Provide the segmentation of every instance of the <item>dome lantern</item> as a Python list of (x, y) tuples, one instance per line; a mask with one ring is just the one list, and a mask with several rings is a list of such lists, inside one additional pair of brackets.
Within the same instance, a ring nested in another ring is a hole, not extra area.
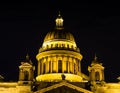
[(55, 19), (56, 25), (57, 30), (58, 29), (63, 28), (63, 21), (64, 21), (62, 17), (61, 16), (60, 11), (56, 20)]

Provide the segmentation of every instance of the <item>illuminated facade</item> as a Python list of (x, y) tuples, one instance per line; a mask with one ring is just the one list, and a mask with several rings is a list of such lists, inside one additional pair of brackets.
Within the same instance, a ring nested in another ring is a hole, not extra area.
[(63, 26), (63, 21), (64, 21), (60, 14), (59, 14), (56, 20), (55, 19), (56, 25), (56, 26), (54, 30), (47, 33), (44, 39), (42, 46), (39, 50), (38, 55), (37, 53), (36, 58), (38, 62), (37, 73), (37, 75), (34, 79), (34, 72), (35, 68), (33, 65), (31, 60), (30, 60), (28, 55), (26, 56), (26, 60), (22, 62), (20, 66), (19, 67), (19, 78), (18, 82), (0, 82), (0, 93), (120, 93), (120, 83), (107, 83), (105, 82), (104, 73), (104, 68), (101, 63), (99, 63), (96, 56), (95, 57), (90, 66), (88, 66), (89, 76), (86, 75), (82, 73), (81, 68), (81, 62), (83, 57), (81, 53), (80, 54), (80, 50), (77, 46), (74, 37), (71, 33), (66, 31)]

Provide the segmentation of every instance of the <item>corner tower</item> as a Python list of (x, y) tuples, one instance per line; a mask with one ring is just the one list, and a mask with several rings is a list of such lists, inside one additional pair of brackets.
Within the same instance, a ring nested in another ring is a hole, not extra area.
[(64, 21), (60, 14), (59, 12), (59, 14), (55, 21), (56, 22), (56, 26), (54, 30), (49, 32), (48, 32), (44, 39), (44, 41), (41, 48), (40, 47), (39, 52), (36, 56), (37, 61), (38, 59), (38, 70), (36, 80), (39, 81), (50, 81), (48, 82), (54, 81), (58, 81), (62, 80), (63, 73), (65, 77), (64, 79), (72, 82), (80, 82), (84, 79), (83, 78), (81, 74), (81, 66), (82, 54), (81, 56), (80, 51), (76, 44), (75, 40), (72, 34), (64, 29), (63, 25), (63, 21)]
[(19, 79), (17, 88), (17, 92), (15, 93), (31, 93), (34, 80), (34, 73), (35, 67), (33, 65), (31, 59), (30, 61), (28, 54), (26, 57), (26, 60), (20, 63), (22, 64), (19, 66)]
[(26, 59), (25, 62), (21, 62), (21, 65), (19, 67), (19, 85), (20, 85), (24, 84), (22, 85), (27, 84), (31, 84), (33, 82), (34, 78), (34, 73), (35, 67), (33, 65), (31, 60), (30, 60), (28, 55), (26, 55)]
[(91, 84), (92, 83), (101, 83), (99, 82), (104, 81), (104, 67), (103, 67), (101, 62), (100, 64), (98, 60), (97, 59), (96, 54), (94, 58), (94, 59), (91, 64), (91, 66), (88, 66), (89, 76)]

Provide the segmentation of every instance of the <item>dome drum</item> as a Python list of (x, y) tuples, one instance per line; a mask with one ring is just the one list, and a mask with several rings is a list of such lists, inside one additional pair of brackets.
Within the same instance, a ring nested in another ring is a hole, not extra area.
[(39, 67), (38, 72), (38, 76), (43, 74), (54, 73), (69, 73), (76, 74), (76, 75), (82, 72), (81, 71), (80, 69), (81, 67), (81, 62), (82, 56), (78, 53), (75, 52), (74, 56), (72, 53), (70, 56), (70, 52), (68, 53), (66, 52), (65, 54), (62, 50), (60, 54), (60, 51), (49, 51), (49, 54), (47, 50), (45, 54), (45, 52), (43, 53), (38, 54), (37, 56), (38, 64), (38, 69)]

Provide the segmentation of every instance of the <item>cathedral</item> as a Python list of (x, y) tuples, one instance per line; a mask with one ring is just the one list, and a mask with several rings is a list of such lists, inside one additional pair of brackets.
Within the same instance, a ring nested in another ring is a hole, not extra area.
[[(37, 62), (37, 67), (36, 67), (33, 64), (29, 57), (29, 55), (26, 55), (26, 60), (22, 62), (20, 66), (18, 67), (19, 71), (19, 77), (18, 82), (7, 82), (1, 81), (0, 84), (0, 93), (120, 93), (120, 83), (107, 83), (105, 80), (104, 69), (105, 69), (102, 64), (98, 60), (96, 54), (93, 60), (86, 70), (90, 73), (89, 74), (88, 76), (81, 72), (81, 62), (83, 57), (81, 53), (80, 54), (80, 50), (77, 46), (73, 35), (69, 32), (64, 29), (63, 22), (64, 21), (62, 17), (59, 12), (58, 16), (55, 21), (56, 25), (53, 31), (49, 31), (46, 35), (43, 41), (43, 43), (38, 51), (38, 53), (36, 56)], [(35, 67), (37, 71), (37, 76), (34, 76), (34, 75)], [(0, 78), (4, 78), (1, 75)]]

